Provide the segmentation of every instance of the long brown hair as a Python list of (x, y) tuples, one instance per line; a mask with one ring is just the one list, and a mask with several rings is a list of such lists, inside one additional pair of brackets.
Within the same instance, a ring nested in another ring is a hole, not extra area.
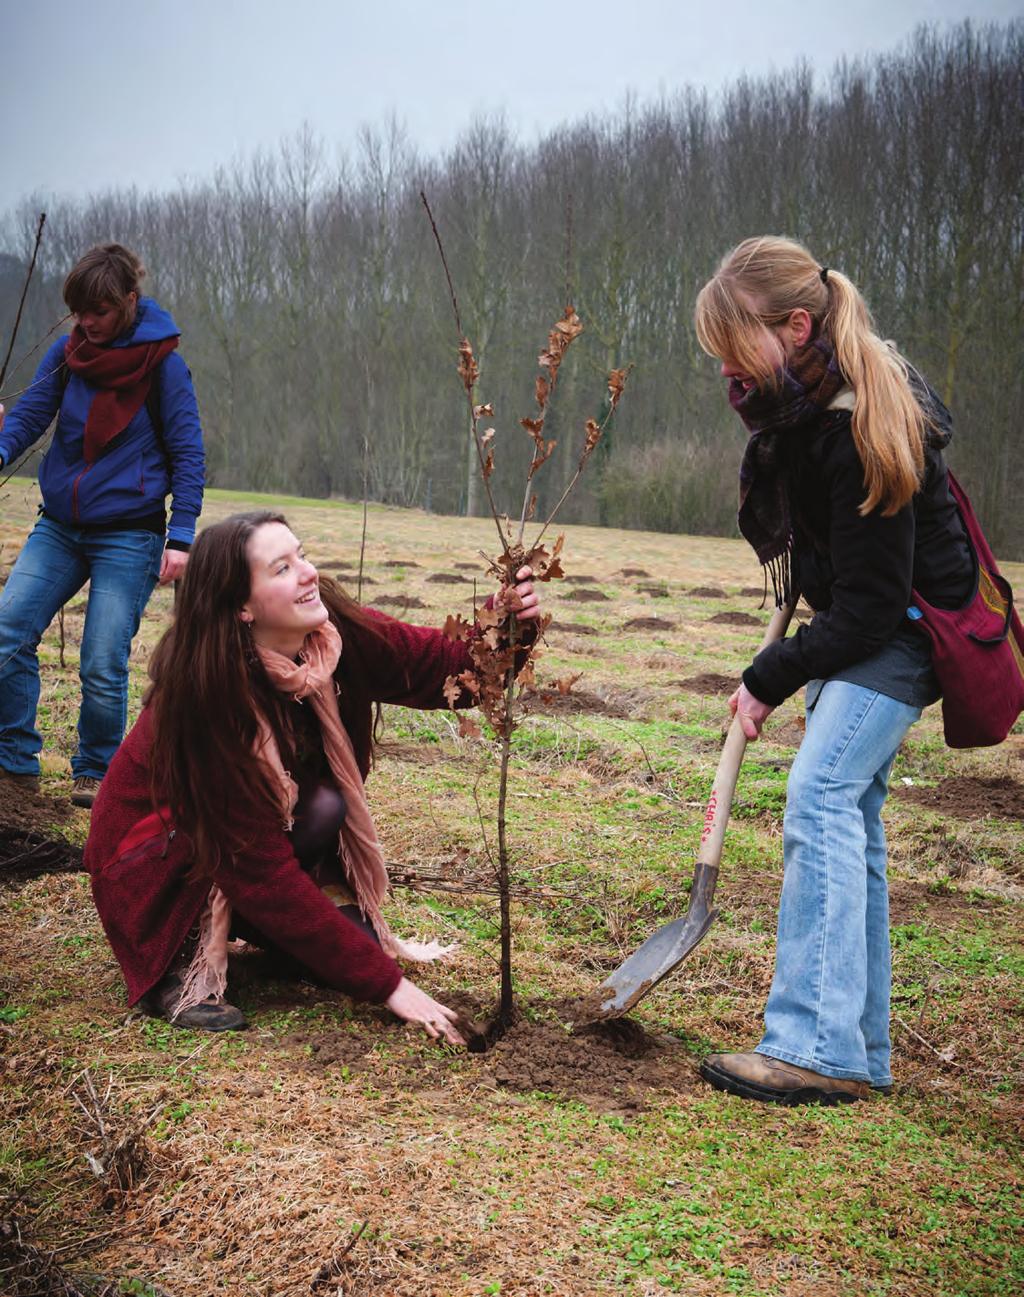
[[(250, 596), (251, 578), (248, 544), (256, 530), (271, 523), (289, 524), (281, 514), (269, 510), (234, 515), (203, 530), (194, 544), (179, 591), (175, 620), (155, 649), (150, 662), (151, 683), (145, 699), (151, 709), (154, 735), (150, 765), (154, 805), (168, 805), (176, 827), (193, 841), (198, 871), (211, 873), (222, 859), (244, 850), (248, 841), (227, 827), (251, 818), (238, 810), (278, 807), (280, 795), (263, 761), (254, 755), (260, 715), (268, 719), (282, 745), (289, 741), (280, 700), (268, 680), (238, 612)], [(372, 619), (328, 577), (320, 576), (321, 596), (335, 624), (353, 623), (376, 630)]]
[(787, 238), (763, 236), (743, 241), (729, 253), (697, 297), (694, 321), (701, 346), (711, 355), (731, 358), (764, 387), (777, 385), (780, 375), (761, 355), (757, 344), (765, 329), (785, 322), (795, 309), (805, 309), (818, 329), (832, 341), (841, 373), (854, 391), (852, 435), (864, 469), (865, 498), (859, 512), (868, 514), (881, 504), (884, 515), (891, 515), (906, 505), (917, 491), (923, 470), (926, 417), (909, 386), (907, 361), (876, 333), (866, 302), (849, 277), (829, 267), (827, 274), (804, 246)]

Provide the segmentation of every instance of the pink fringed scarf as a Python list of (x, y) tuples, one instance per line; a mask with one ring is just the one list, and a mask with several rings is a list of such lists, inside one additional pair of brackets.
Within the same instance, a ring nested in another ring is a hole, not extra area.
[[(325, 752), (333, 778), (347, 805), (339, 840), (339, 860), (363, 914), (370, 920), (385, 950), (394, 957), (421, 963), (440, 958), (455, 948), (434, 942), (402, 941), (392, 933), (380, 909), (389, 889), (389, 880), (352, 744), (340, 718), (333, 674), (341, 657), (341, 635), (329, 620), (306, 637), (298, 663), (276, 651), (257, 646), (258, 655), (275, 689), (298, 700), (308, 699), (318, 718)], [(199, 941), (172, 1018), (210, 996), (223, 997), (227, 984), (227, 956), (231, 911), (228, 901), (214, 884), (201, 917)], [(299, 788), (284, 767), (277, 741), (265, 718), (260, 717), (256, 755), (269, 766), (280, 788), (280, 803), (286, 831), (291, 829)]]

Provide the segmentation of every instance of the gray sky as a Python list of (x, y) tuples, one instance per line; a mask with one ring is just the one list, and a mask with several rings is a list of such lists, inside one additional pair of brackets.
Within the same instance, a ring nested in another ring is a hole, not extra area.
[(630, 91), (642, 102), (692, 83), (714, 90), (739, 75), (785, 69), (801, 56), (826, 73), (837, 58), (891, 49), (923, 22), (1004, 21), (1024, 15), (1024, 0), (844, 0), (836, 4), (798, 0), (674, 0), (333, 0), (0, 0), (4, 34), (0, 103), (5, 138), (0, 176), (0, 212), (34, 192), (75, 196), (121, 184), (164, 190), (183, 180), (209, 176), (219, 165), (277, 143), (307, 121), (327, 143), (329, 158), (352, 147), (361, 124), (380, 125), (394, 112), (419, 152), (436, 153), (450, 145), (474, 115), (501, 110), (519, 139), (528, 143), (563, 121), (619, 108)]

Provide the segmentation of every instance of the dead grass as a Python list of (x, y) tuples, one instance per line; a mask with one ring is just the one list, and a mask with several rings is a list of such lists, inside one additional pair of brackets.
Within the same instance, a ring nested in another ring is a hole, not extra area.
[[(781, 857), (776, 789), (801, 734), (798, 705), (783, 707), (740, 781), (745, 810), (729, 829), (718, 898), (722, 912), (704, 944), (633, 1015), (653, 1047), (640, 1059), (567, 1033), (571, 1005), (653, 929), (681, 912), (730, 686), (749, 659), (757, 628), (708, 623), (708, 602), (761, 580), (740, 543), (572, 528), (566, 546), (570, 573), (599, 572), (607, 600), (559, 614), (575, 633), (551, 635), (538, 678), (553, 682), (583, 673), (566, 693), (544, 685), (520, 736), (511, 788), (517, 871), (516, 964), (524, 1016), (506, 1045), (480, 1057), (439, 1050), (380, 1011), (275, 972), (254, 955), (237, 964), (232, 979), (253, 1029), (223, 1038), (185, 1032), (125, 1011), (120, 976), (95, 917), (84, 876), (43, 874), (2, 893), (0, 1191), (13, 1195), (24, 1242), (44, 1258), (64, 1246), (67, 1273), (98, 1286), (134, 1276), (178, 1297), (289, 1297), (301, 1294), (650, 1294), (663, 1291), (777, 1297), (1009, 1293), (1024, 1282), (1019, 1246), (1024, 1009), (1020, 995), (1023, 826), (1007, 817), (963, 818), (977, 807), (890, 801), (897, 1094), (845, 1112), (773, 1111), (722, 1098), (699, 1084), (695, 1063), (708, 1048), (753, 1045), (771, 976)], [(400, 931), (458, 937), (462, 946), (449, 965), (416, 975), (430, 991), (483, 1015), (496, 995), (494, 915), (472, 787), (486, 808), (496, 780), (490, 749), (461, 738), (445, 716), (391, 710), (370, 794), (397, 886), (392, 916)], [(425, 623), (472, 607), (473, 585), (429, 583), (491, 543), (485, 523), (372, 508), (366, 574)], [(81, 845), (89, 817), (63, 803), (76, 706), (74, 637), (62, 672), (49, 633), (42, 705), (53, 737), (31, 828)], [(931, 789), (950, 779), (1024, 781), (1022, 737), (993, 752), (954, 754), (940, 746), (938, 716), (927, 715), (894, 772), (900, 787)], [(313, 560), (336, 572), (358, 551), (360, 509), (313, 503), (287, 510)], [(145, 658), (170, 614), (168, 591), (151, 601), (137, 647), (132, 707), (138, 709)], [(33, 498), (12, 502), (0, 527), (5, 561), (32, 522)], [(635, 577), (658, 584), (660, 628), (621, 629), (651, 611)], [(211, 522), (249, 502), (213, 492), (204, 518)]]

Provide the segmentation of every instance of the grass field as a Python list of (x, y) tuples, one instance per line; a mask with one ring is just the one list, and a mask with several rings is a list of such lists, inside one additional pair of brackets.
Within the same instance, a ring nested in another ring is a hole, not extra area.
[[(634, 1032), (570, 1035), (571, 1006), (653, 930), (682, 911), (726, 714), (725, 698), (761, 635), (760, 570), (742, 542), (569, 528), (564, 581), (544, 591), (555, 620), (514, 754), (511, 802), (517, 885), (516, 962), (521, 1020), (506, 1039), (482, 1056), (440, 1049), (383, 1013), (302, 981), (273, 980), (258, 953), (237, 959), (231, 996), (250, 1016), (250, 1031), (210, 1037), (126, 1011), (120, 975), (93, 910), (85, 876), (54, 873), (2, 890), (0, 1189), (23, 1232), (18, 1248), (0, 1225), (0, 1291), (33, 1246), (87, 1292), (151, 1293), (187, 1297), (319, 1294), (734, 1294), (771, 1297), (1002, 1294), (1024, 1290), (1021, 1057), (1024, 1052), (1024, 735), (990, 751), (946, 750), (936, 708), (912, 731), (897, 761), (888, 811), (894, 950), (895, 1094), (843, 1109), (778, 1109), (747, 1104), (707, 1089), (695, 1067), (709, 1049), (752, 1047), (771, 975), (787, 770), (802, 732), (799, 699), (781, 707), (747, 757), (725, 846), (717, 921), (702, 947), (633, 1013)], [(414, 975), (434, 993), (484, 1017), (497, 996), (496, 909), (473, 791), (491, 828), (497, 767), (489, 746), (460, 738), (450, 715), (390, 709), (369, 795), (395, 878), (395, 928), (461, 941), (450, 963)], [(494, 544), (492, 523), (371, 508), (363, 601), (429, 625), (471, 606), (477, 552)], [(44, 796), (5, 812), (81, 845), (89, 816), (66, 806), (83, 593), (65, 612), (66, 666), (60, 667), (56, 624), (43, 644)], [(344, 504), (287, 501), (287, 513), (313, 560), (355, 590), (361, 508)], [(131, 1185), (106, 1197), (87, 1159), (102, 1155), (101, 1115), (109, 1144), (140, 1128)], [(24, 486), (4, 498), (0, 567), (5, 573), (31, 523), (35, 496)], [(148, 654), (170, 617), (170, 593), (152, 599), (133, 655), (132, 716), (138, 710)], [(211, 491), (205, 522), (250, 505), (252, 498)], [(1007, 564), (1007, 576), (1024, 591), (1024, 568)]]

